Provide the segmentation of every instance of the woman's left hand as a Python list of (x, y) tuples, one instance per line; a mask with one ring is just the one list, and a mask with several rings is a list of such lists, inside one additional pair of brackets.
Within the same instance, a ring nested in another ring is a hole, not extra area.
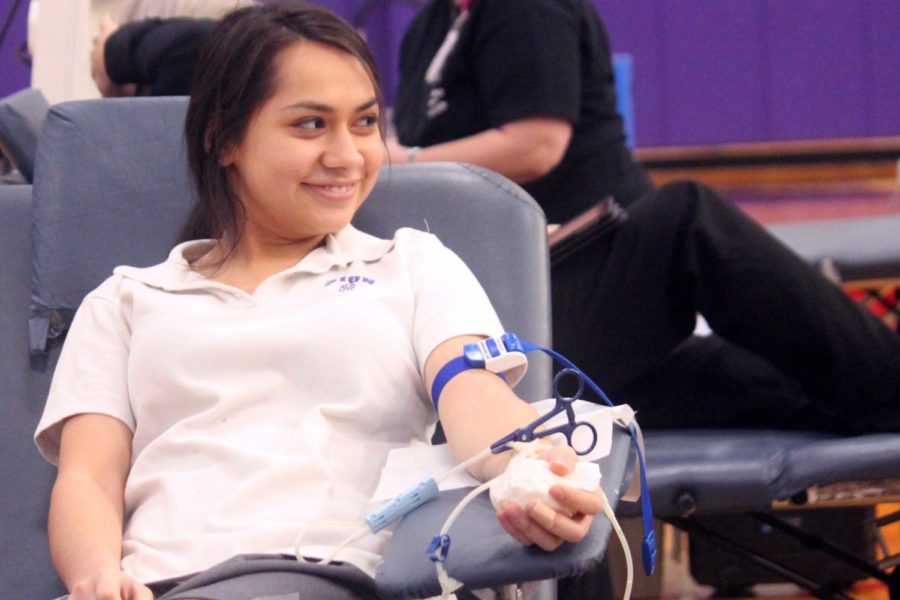
[[(602, 510), (603, 495), (601, 489), (591, 492), (562, 485), (553, 485), (548, 492), (561, 506), (560, 510), (555, 510), (540, 501), (533, 501), (524, 507), (512, 502), (505, 504), (497, 514), (499, 522), (508, 533), (522, 544), (528, 546), (534, 544), (547, 551), (554, 551), (565, 542), (579, 542), (584, 538), (588, 531), (594, 515)], [(568, 446), (551, 447), (541, 453), (540, 457), (548, 462), (553, 473), (564, 476), (573, 470), (578, 459), (573, 449)]]

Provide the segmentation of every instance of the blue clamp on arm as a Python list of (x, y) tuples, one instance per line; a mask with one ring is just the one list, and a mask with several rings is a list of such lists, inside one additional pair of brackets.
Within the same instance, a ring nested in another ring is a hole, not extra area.
[(418, 483), (403, 492), (364, 518), (372, 533), (376, 533), (391, 523), (438, 495), (439, 489), (437, 483), (432, 477)]
[(469, 369), (480, 368), (497, 374), (507, 380), (511, 387), (515, 386), (524, 375), (527, 369), (527, 359), (524, 348), (518, 337), (513, 333), (505, 333), (501, 336), (467, 344), (463, 348), (463, 355), (455, 358), (446, 363), (437, 374), (432, 384), (431, 397), (436, 409), (442, 391), (446, 384), (455, 376)]

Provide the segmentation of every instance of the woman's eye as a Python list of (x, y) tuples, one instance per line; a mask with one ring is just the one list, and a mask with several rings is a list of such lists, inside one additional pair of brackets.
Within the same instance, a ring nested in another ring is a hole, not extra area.
[(320, 129), (324, 127), (324, 120), (320, 118), (308, 118), (297, 121), (294, 126), (301, 129), (311, 130), (315, 130)]
[(367, 115), (362, 117), (357, 121), (357, 125), (362, 127), (369, 128), (378, 125), (378, 115), (373, 114), (371, 115)]

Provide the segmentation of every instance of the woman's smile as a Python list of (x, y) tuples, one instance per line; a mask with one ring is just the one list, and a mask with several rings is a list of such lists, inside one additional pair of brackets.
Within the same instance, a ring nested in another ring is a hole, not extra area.
[(358, 184), (355, 182), (351, 183), (335, 183), (327, 184), (303, 183), (302, 187), (309, 192), (318, 197), (331, 202), (345, 202), (350, 201), (357, 197)]

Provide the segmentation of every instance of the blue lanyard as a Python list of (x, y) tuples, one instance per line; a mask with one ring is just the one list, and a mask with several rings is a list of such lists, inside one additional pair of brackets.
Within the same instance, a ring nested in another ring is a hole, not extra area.
[[(647, 576), (651, 576), (654, 572), (656, 553), (655, 533), (653, 527), (653, 514), (646, 474), (645, 462), (636, 431), (633, 424), (628, 424), (627, 429), (638, 459), (641, 493), (642, 522), (644, 535), (642, 541), (642, 559), (644, 571)], [(527, 341), (522, 340), (521, 345), (526, 352), (538, 350), (547, 354), (564, 366), (580, 374), (596, 394), (610, 407), (616, 407), (602, 389), (588, 376), (570, 361), (559, 353), (552, 350)]]

